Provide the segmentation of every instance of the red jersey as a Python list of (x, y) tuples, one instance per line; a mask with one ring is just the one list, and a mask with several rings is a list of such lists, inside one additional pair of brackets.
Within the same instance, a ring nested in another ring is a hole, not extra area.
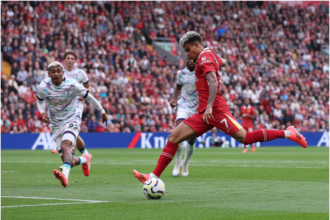
[(240, 112), (242, 116), (242, 127), (253, 128), (253, 124), (252, 119), (244, 115), (249, 115), (253, 116), (255, 115), (255, 111), (253, 107), (249, 105), (246, 107), (245, 105), (240, 108)]
[(199, 97), (199, 101), (198, 112), (202, 112), (206, 109), (209, 96), (209, 87), (208, 82), (206, 78), (206, 73), (211, 72), (211, 71), (215, 72), (217, 79), (219, 82), (217, 93), (212, 107), (214, 108), (215, 107), (228, 106), (226, 101), (222, 96), (220, 89), (220, 76), (218, 73), (219, 70), (222, 65), (222, 59), (220, 58), (208, 48), (205, 48), (199, 56), (196, 62), (195, 73), (196, 79), (195, 84), (197, 92)]

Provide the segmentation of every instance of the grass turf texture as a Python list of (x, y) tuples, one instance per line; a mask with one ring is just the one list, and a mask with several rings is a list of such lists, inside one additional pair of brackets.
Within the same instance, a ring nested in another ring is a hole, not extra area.
[[(160, 177), (166, 184), (166, 195), (160, 200), (149, 200), (143, 195), (142, 184), (133, 177), (132, 169), (147, 173), (152, 171), (162, 150), (160, 149), (89, 149), (93, 156), (91, 174), (88, 178), (83, 175), (80, 165), (71, 170), (68, 188), (63, 188), (58, 180), (54, 178), (52, 171), (61, 165), (59, 155), (52, 154), (48, 151), (12, 151), (2, 150), (1, 219), (144, 219), (241, 219), (282, 219), (329, 219), (329, 148), (322, 148), (311, 147), (306, 149), (295, 147), (279, 147), (277, 148), (258, 148), (254, 154), (250, 151), (246, 154), (242, 154), (242, 148), (218, 149), (196, 149), (190, 163), (190, 172), (188, 177), (172, 177), (173, 161)], [(77, 200), (94, 200), (85, 203)], [(24, 197), (39, 197), (39, 199), (33, 199)], [(55, 198), (64, 200), (44, 199), (46, 198)], [(98, 203), (92, 201), (108, 201)]]

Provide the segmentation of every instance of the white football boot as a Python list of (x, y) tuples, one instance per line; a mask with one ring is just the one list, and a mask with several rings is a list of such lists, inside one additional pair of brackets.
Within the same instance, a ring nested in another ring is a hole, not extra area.
[(185, 177), (188, 176), (189, 172), (188, 167), (188, 163), (185, 165), (183, 162), (182, 164), (182, 170), (181, 175)]
[(180, 171), (181, 163), (179, 164), (175, 164), (175, 166), (172, 172), (172, 174), (175, 178), (176, 177), (180, 174)]

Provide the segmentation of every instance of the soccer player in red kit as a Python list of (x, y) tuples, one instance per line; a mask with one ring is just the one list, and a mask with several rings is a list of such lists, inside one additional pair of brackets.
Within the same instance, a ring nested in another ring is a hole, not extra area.
[[(248, 132), (252, 132), (254, 129), (252, 121), (252, 119), (255, 119), (255, 111), (254, 107), (251, 106), (248, 98), (247, 97), (244, 101), (244, 105), (240, 108), (240, 113), (242, 117), (242, 127)], [(252, 152), (255, 152), (256, 148), (254, 142), (251, 147), (252, 148)], [(244, 148), (243, 153), (244, 153), (248, 152), (247, 147), (244, 143)]]
[(178, 125), (168, 137), (168, 141), (163, 151), (153, 172), (149, 174), (144, 174), (137, 171), (133, 170), (134, 175), (143, 183), (150, 178), (158, 178), (172, 160), (178, 148), (180, 142), (200, 136), (215, 126), (238, 141), (247, 145), (252, 143), (268, 141), (280, 138), (287, 138), (299, 144), (306, 149), (307, 143), (304, 137), (292, 126), (289, 127), (285, 130), (269, 130), (261, 129), (251, 132), (247, 132), (236, 120), (231, 114), (228, 106), (220, 91), (220, 78), (218, 71), (220, 67), (226, 65), (226, 60), (219, 57), (208, 48), (202, 47), (202, 39), (198, 33), (191, 31), (185, 34), (180, 40), (180, 44), (186, 52), (188, 57), (196, 61), (195, 73), (196, 79), (195, 85), (199, 98), (199, 105), (196, 113)]

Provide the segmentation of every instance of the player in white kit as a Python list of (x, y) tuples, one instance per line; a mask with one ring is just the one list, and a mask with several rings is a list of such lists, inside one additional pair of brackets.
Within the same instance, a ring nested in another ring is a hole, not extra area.
[[(72, 51), (69, 51), (64, 54), (64, 68), (65, 66), (64, 72), (64, 76), (69, 79), (74, 79), (79, 83), (89, 90), (90, 94), (92, 92), (92, 88), (87, 75), (85, 71), (81, 69), (75, 68), (74, 67), (77, 57), (76, 53)], [(81, 154), (87, 153), (88, 157), (90, 163), (92, 159), (92, 154), (89, 153), (82, 138), (78, 135), (75, 147), (72, 151), (73, 155), (75, 154), (75, 151), (77, 147)], [(84, 98), (78, 97), (77, 98), (77, 110), (79, 113), (80, 118), (82, 119), (83, 105)], [(62, 170), (62, 166), (60, 166), (61, 171)]]
[[(183, 121), (191, 116), (196, 113), (196, 111), (198, 104), (198, 96), (197, 91), (195, 85), (195, 71), (194, 73), (196, 63), (191, 59), (187, 58), (187, 68), (177, 71), (177, 78), (176, 87), (170, 104), (172, 108), (178, 106), (176, 118), (176, 125), (178, 125)], [(181, 157), (183, 149), (184, 142), (181, 142), (178, 149), (176, 153), (176, 163), (172, 172), (173, 176), (178, 176), (180, 172), (180, 168), (182, 165), (182, 169), (181, 176), (188, 176), (189, 173), (188, 168), (188, 163), (194, 151), (196, 138), (187, 140), (188, 144), (186, 146), (185, 156), (183, 161), (181, 161)], [(181, 94), (180, 100), (178, 99)]]
[[(54, 170), (53, 171), (54, 176), (59, 179), (63, 187), (67, 187), (70, 183), (68, 181), (70, 170), (73, 166), (83, 164), (83, 171), (86, 177), (88, 176), (90, 171), (90, 165), (87, 153), (83, 154), (81, 157), (75, 157), (71, 154), (74, 147), (80, 130), (81, 119), (76, 107), (77, 104), (76, 99), (77, 96), (84, 98), (96, 108), (102, 115), (102, 121), (107, 123), (107, 115), (99, 102), (91, 95), (90, 95), (88, 90), (75, 80), (64, 77), (64, 66), (59, 62), (55, 61), (48, 64), (48, 78), (42, 80), (38, 87), (36, 95), (38, 99), (37, 103), (38, 109), (42, 115), (42, 121), (49, 124), (53, 134), (53, 137), (57, 146), (60, 151), (61, 158), (63, 162), (63, 169), (62, 174), (60, 171)], [(44, 100), (45, 101), (48, 109), (48, 113), (45, 112)]]

